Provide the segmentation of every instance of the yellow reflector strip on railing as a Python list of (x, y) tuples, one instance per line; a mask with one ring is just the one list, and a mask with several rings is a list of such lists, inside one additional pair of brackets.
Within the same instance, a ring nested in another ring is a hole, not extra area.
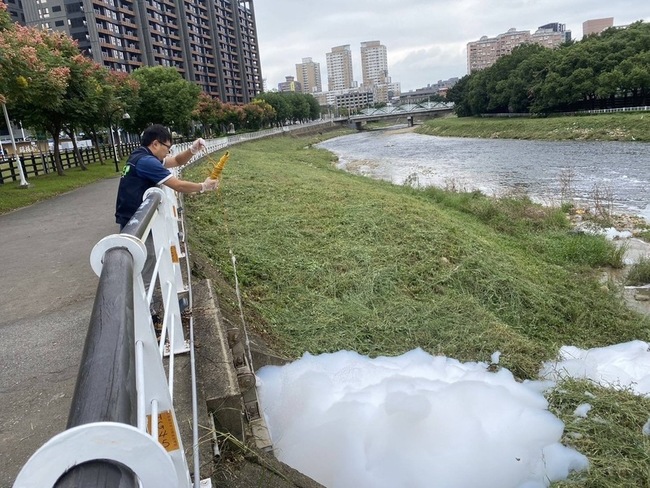
[[(168, 453), (179, 449), (179, 445), (178, 438), (171, 411), (164, 411), (159, 413), (158, 418), (158, 440)], [(151, 433), (151, 415), (147, 415), (147, 424), (148, 432)]]

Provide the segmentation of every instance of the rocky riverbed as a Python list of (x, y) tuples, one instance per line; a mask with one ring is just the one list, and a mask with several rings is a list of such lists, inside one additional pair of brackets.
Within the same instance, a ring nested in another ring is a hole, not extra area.
[(645, 219), (639, 216), (623, 215), (612, 215), (611, 220), (611, 227), (605, 227), (597, 225), (583, 212), (578, 211), (569, 217), (577, 231), (603, 234), (617, 246), (626, 248), (623, 260), (624, 266), (619, 269), (609, 269), (604, 271), (602, 278), (603, 283), (613, 283), (621, 289), (623, 299), (630, 308), (645, 315), (650, 315), (650, 283), (639, 286), (633, 286), (625, 285), (625, 279), (631, 267), (645, 259), (650, 259), (650, 243), (646, 241), (648, 233), (649, 225)]

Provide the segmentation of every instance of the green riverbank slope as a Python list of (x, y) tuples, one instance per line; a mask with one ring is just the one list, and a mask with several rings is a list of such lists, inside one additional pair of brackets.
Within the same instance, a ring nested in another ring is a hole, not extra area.
[[(554, 358), (563, 343), (588, 348), (639, 339), (650, 341), (650, 321), (626, 308), (615, 285), (598, 281), (602, 267), (621, 266), (621, 252), (602, 238), (572, 232), (565, 215), (558, 209), (542, 208), (524, 200), (495, 200), (476, 193), (463, 194), (434, 189), (417, 190), (346, 173), (335, 168), (335, 156), (312, 145), (329, 134), (310, 137), (282, 136), (234, 146), (217, 194), (186, 197), (185, 204), (195, 273), (213, 278), (225, 321), (239, 323), (230, 250), (236, 255), (247, 326), (277, 353), (293, 359), (308, 351), (315, 354), (346, 349), (373, 356), (398, 354), (416, 348), (466, 361), (489, 361), (493, 352), (501, 351), (501, 364), (522, 379), (535, 378), (542, 362)], [(589, 457), (592, 469), (556, 486), (621, 487), (646, 486), (650, 476), (650, 438), (641, 433), (650, 411), (650, 400), (577, 382), (568, 382), (548, 395), (552, 411), (566, 422), (566, 442)], [(205, 165), (188, 169), (184, 175), (191, 180), (203, 179), (210, 169)], [(577, 418), (572, 414), (579, 404), (589, 402), (593, 407), (588, 419)]]
[(650, 142), (650, 112), (627, 112), (621, 113), (580, 116), (559, 116), (542, 118), (470, 117), (460, 118), (453, 116), (429, 120), (415, 130), (419, 133), (440, 136), (517, 139), (556, 140), (585, 140)]

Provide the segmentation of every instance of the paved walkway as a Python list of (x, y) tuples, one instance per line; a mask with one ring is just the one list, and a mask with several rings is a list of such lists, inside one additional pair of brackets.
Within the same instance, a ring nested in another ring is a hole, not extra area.
[(11, 487), (16, 476), (31, 454), (51, 437), (65, 428), (98, 280), (90, 266), (89, 257), (93, 246), (105, 236), (118, 231), (113, 215), (118, 179), (108, 179), (0, 217), (0, 290), (0, 419), (0, 487)]

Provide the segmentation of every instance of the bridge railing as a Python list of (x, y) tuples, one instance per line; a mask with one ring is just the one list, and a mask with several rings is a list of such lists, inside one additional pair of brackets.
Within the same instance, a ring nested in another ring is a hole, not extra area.
[(352, 119), (361, 119), (371, 117), (392, 117), (402, 115), (408, 115), (431, 112), (452, 110), (454, 106), (454, 102), (423, 102), (416, 104), (405, 104), (393, 106), (389, 106), (378, 108), (366, 108), (362, 109), (356, 114), (350, 117)]

